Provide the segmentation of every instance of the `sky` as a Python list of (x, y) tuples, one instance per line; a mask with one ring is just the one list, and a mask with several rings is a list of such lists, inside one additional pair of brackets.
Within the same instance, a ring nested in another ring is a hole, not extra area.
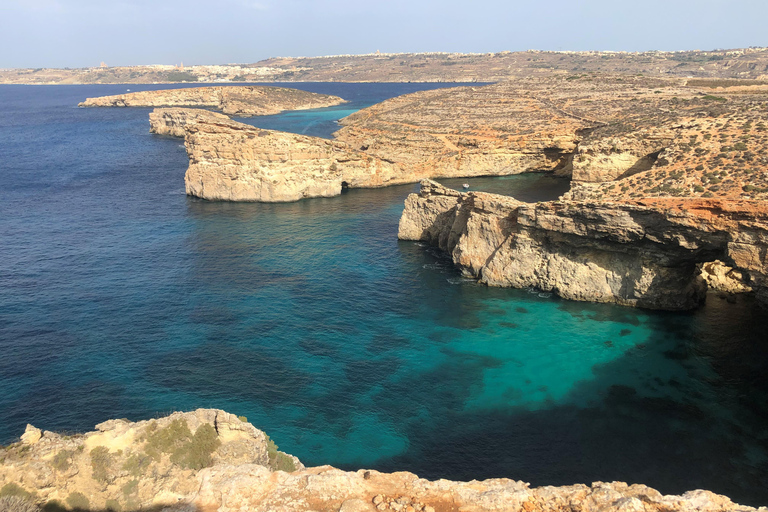
[(629, 51), (734, 48), (768, 45), (768, 0), (440, 0), (59, 0), (0, 0), (0, 68), (31, 67), (82, 67), (106, 65), (251, 63), (274, 56), (312, 56), (380, 52), (488, 52), (529, 50), (625, 50)]

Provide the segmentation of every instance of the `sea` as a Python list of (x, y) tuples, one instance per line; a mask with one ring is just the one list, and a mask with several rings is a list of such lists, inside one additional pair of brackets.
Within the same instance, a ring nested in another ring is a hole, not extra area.
[[(414, 472), (425, 478), (464, 480), (503, 477), (530, 482), (534, 486), (617, 480), (650, 485), (667, 494), (702, 488), (727, 495), (741, 504), (768, 505), (768, 337), (766, 315), (749, 295), (725, 299), (711, 293), (701, 310), (673, 313), (563, 300), (539, 290), (489, 288), (462, 276), (443, 253), (422, 243), (397, 241), (397, 228), (404, 201), (419, 185), (346, 191), (341, 196), (281, 204), (211, 202), (185, 196), (183, 180), (188, 161), (182, 140), (148, 134), (148, 108), (77, 108), (86, 97), (171, 87), (167, 85), (5, 86), (0, 86), (0, 444), (16, 441), (28, 423), (47, 430), (81, 433), (110, 418), (148, 419), (179, 410), (218, 408), (243, 416), (307, 465)], [(454, 84), (292, 83), (290, 87), (338, 95), (350, 101), (340, 106), (243, 120), (256, 126), (330, 138), (342, 116), (393, 96)], [(508, 194), (526, 201), (552, 200), (568, 189), (568, 182), (543, 173), (508, 177), (442, 181), (447, 185)]]

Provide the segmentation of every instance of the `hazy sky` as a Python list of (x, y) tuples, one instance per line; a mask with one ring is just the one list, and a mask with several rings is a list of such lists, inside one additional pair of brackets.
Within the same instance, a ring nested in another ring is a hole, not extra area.
[(607, 50), (662, 50), (727, 48), (768, 45), (768, 0), (505, 0), (378, 0), (0, 0), (0, 67), (72, 67), (93, 66), (105, 61), (108, 65), (165, 64), (186, 64), (251, 63), (272, 56), (309, 56), (350, 53), (447, 51), (452, 52), (487, 52), (534, 49)]

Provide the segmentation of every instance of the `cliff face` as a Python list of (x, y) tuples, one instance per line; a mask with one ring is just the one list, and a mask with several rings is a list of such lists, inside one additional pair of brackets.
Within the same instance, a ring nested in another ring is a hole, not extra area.
[(532, 91), (526, 92), (510, 84), (499, 84), (482, 87), (468, 87), (425, 91), (394, 98), (360, 111), (339, 121), (344, 127), (335, 134), (337, 139), (370, 155), (401, 164), (415, 176), (428, 177), (463, 177), (485, 175), (510, 175), (533, 171), (565, 170), (578, 142), (577, 132), (593, 125), (590, 120), (573, 117), (535, 98)]
[(680, 204), (661, 201), (631, 204), (564, 202), (525, 204), (508, 197), (477, 192), (459, 193), (428, 180), (422, 182), (421, 192), (407, 197), (399, 228), (399, 238), (406, 240), (423, 240), (450, 253), (454, 262), (467, 274), (493, 286), (532, 287), (553, 292), (567, 299), (603, 302), (657, 309), (676, 310), (694, 308), (701, 300), (707, 288), (699, 272), (700, 264), (721, 260), (748, 276), (750, 286), (765, 294), (768, 263), (768, 208), (758, 203), (727, 203), (702, 200)]
[[(274, 168), (270, 149), (263, 151), (248, 139), (228, 138), (222, 142), (234, 159), (218, 158), (212, 138), (209, 151), (196, 154), (196, 164), (206, 165), (205, 182), (215, 182), (216, 193), (204, 192), (200, 197), (237, 200), (267, 200), (271, 197), (295, 198), (334, 195), (327, 182), (345, 182), (350, 187), (369, 187), (418, 181), (424, 178), (488, 176), (544, 171), (573, 177), (569, 199), (598, 201), (608, 198), (634, 200), (645, 197), (721, 197), (731, 199), (768, 199), (768, 174), (762, 171), (768, 161), (763, 155), (768, 148), (763, 105), (768, 105), (768, 97), (762, 89), (746, 93), (736, 92), (725, 98), (705, 94), (681, 80), (646, 79), (641, 77), (576, 75), (568, 77), (527, 78), (480, 87), (463, 87), (419, 92), (388, 100), (344, 118), (332, 144), (337, 157), (334, 168), (347, 171), (339, 180), (328, 158), (311, 157), (319, 162), (308, 175), (307, 148), (325, 155), (329, 145), (324, 139), (302, 138), (299, 151), (279, 153), (281, 179), (308, 183), (301, 193), (259, 192), (264, 187), (247, 178), (256, 166)], [(199, 132), (212, 131), (201, 125), (219, 121), (195, 118)], [(318, 179), (315, 188), (307, 181), (312, 173)], [(196, 196), (203, 189), (199, 186), (188, 189)], [(216, 177), (216, 166), (221, 165), (222, 176)], [(242, 161), (241, 173), (233, 167)]]
[(191, 161), (185, 177), (187, 194), (207, 199), (218, 200), (277, 202), (292, 201), (310, 197), (328, 197), (340, 194), (343, 187), (375, 187), (407, 181), (392, 164), (351, 149), (343, 143), (319, 138), (260, 129), (232, 121), (204, 121), (185, 126), (185, 144)]
[(726, 497), (698, 489), (679, 496), (665, 496), (645, 485), (629, 485), (620, 482), (532, 488), (524, 482), (505, 479), (465, 482), (441, 480), (431, 482), (405, 472), (389, 474), (363, 470), (348, 473), (328, 466), (306, 468), (294, 457), (278, 451), (265, 434), (248, 423), (223, 411), (202, 409), (189, 413), (177, 413), (162, 419), (132, 423), (126, 420), (113, 420), (97, 425), (97, 431), (75, 436), (63, 436), (29, 426), (20, 442), (0, 450), (0, 506), (15, 505), (17, 510), (35, 510), (37, 505), (50, 504), (81, 510), (135, 510), (151, 508), (192, 512), (212, 510), (254, 512), (323, 510), (344, 512), (481, 511), (533, 512), (695, 512), (756, 511), (751, 507), (737, 505)]
[(285, 88), (260, 86), (219, 86), (136, 92), (106, 97), (89, 98), (79, 104), (80, 107), (205, 107), (218, 110), (228, 115), (241, 117), (277, 114), (285, 110), (299, 110), (333, 106), (346, 102), (342, 98)]

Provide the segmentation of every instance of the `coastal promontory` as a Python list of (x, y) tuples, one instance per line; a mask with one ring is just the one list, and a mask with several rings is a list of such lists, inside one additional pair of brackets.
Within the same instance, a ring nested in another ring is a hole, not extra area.
[(226, 115), (244, 117), (277, 114), (286, 110), (301, 110), (334, 106), (346, 102), (342, 98), (287, 88), (264, 86), (216, 86), (208, 87), (182, 88), (150, 91), (132, 92), (118, 95), (89, 98), (79, 104), (80, 107), (189, 107), (208, 108), (220, 111)]
[(765, 298), (768, 290), (768, 206), (759, 201), (732, 201), (697, 199), (680, 200), (662, 199), (617, 203), (580, 201), (557, 201), (527, 204), (506, 196), (478, 192), (460, 193), (426, 179), (421, 185), (421, 193), (408, 196), (399, 226), (399, 239), (425, 241), (447, 252), (463, 272), (489, 285), (521, 288), (530, 287), (553, 292), (564, 298), (670, 310), (692, 309), (701, 302), (708, 287), (715, 288), (716, 282), (707, 283), (702, 275), (702, 266), (716, 261), (728, 265), (718, 286), (725, 291), (753, 289)]
[(280, 451), (269, 437), (242, 418), (216, 409), (200, 409), (152, 420), (133, 422), (121, 418), (97, 424), (96, 431), (73, 435), (58, 434), (28, 425), (19, 442), (0, 449), (0, 509), (33, 512), (40, 510), (156, 510), (244, 512), (303, 511), (377, 512), (469, 512), (492, 511), (519, 512), (751, 512), (768, 510), (739, 505), (724, 496), (703, 490), (691, 490), (681, 495), (665, 495), (645, 485), (616, 482), (534, 487), (525, 482), (503, 478), (466, 482), (442, 480), (428, 481), (408, 472), (386, 473), (370, 470), (344, 471), (328, 466), (306, 468), (297, 458)]

